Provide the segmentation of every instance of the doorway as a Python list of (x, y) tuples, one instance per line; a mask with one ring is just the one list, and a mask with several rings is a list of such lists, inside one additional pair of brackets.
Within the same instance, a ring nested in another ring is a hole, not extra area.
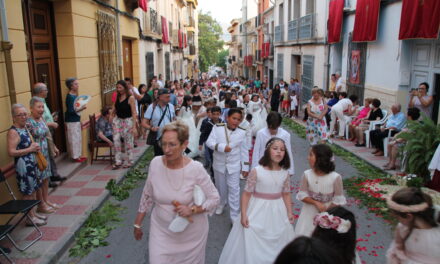
[(433, 103), (432, 118), (433, 119), (435, 123), (439, 124), (440, 122), (439, 110), (440, 106), (440, 74), (435, 74), (434, 77), (433, 97), (434, 97)]
[(48, 94), (46, 102), (50, 110), (54, 113), (58, 113), (58, 121), (59, 127), (54, 135), (55, 145), (63, 152), (66, 150), (62, 102), (63, 104), (61, 89), (59, 86), (59, 77), (57, 61), (54, 21), (52, 3), (48, 1), (36, 0), (28, 1), (23, 1), (23, 11), (24, 25), (26, 37), (26, 46), (28, 54), (28, 61), (31, 84), (39, 82), (45, 83), (48, 89)]
[(124, 78), (130, 78), (132, 81), (133, 83), (133, 72), (132, 53), (132, 41), (128, 39), (124, 39), (122, 40), (123, 46), (123, 66)]

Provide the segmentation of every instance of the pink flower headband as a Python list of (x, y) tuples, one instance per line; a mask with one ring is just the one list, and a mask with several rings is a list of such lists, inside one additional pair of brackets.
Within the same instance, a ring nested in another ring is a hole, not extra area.
[(346, 233), (350, 230), (351, 226), (351, 222), (340, 217), (329, 214), (326, 212), (324, 212), (319, 214), (314, 217), (314, 225), (317, 226), (319, 225), (321, 228), (328, 229), (333, 229), (337, 231), (339, 233)]
[(395, 202), (391, 199), (391, 196), (387, 197), (387, 204), (389, 208), (395, 211), (403, 213), (413, 213), (425, 211), (429, 206), (428, 203), (424, 202), (419, 204), (411, 205), (405, 205), (399, 204)]

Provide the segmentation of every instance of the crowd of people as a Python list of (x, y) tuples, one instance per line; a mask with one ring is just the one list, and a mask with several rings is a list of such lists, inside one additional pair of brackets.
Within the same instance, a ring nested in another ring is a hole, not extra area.
[[(129, 77), (117, 82), (112, 106), (103, 108), (96, 124), (96, 140), (108, 143), (116, 151), (113, 169), (133, 166), (132, 150), (138, 140), (144, 140), (153, 147), (155, 156), (151, 162), (134, 226), (134, 237), (139, 241), (143, 235), (142, 223), (147, 214), (151, 212), (149, 236), (149, 263), (205, 263), (205, 252), (209, 229), (208, 216), (220, 215), (228, 208), (232, 227), (218, 263), (362, 263), (356, 253), (356, 222), (353, 213), (343, 207), (346, 203), (341, 176), (337, 171), (331, 148), (326, 144), (332, 136), (341, 137), (345, 134), (345, 124), (349, 123), (349, 138), (360, 146), (366, 145), (363, 132), (371, 121), (384, 118), (379, 99), (366, 98), (364, 108), (359, 107), (357, 96), (342, 92), (336, 74), (334, 91), (324, 93), (319, 87), (312, 90), (312, 97), (304, 106), (301, 84), (294, 78), (288, 84), (281, 80), (272, 88), (262, 81), (233, 78), (187, 79), (171, 82), (155, 77), (147, 83), (135, 87)], [(25, 106), (18, 104), (12, 106), (13, 125), (8, 133), (8, 152), (15, 160), (19, 189), (26, 199), (38, 199), (42, 201), (36, 212), (31, 212), (32, 221), (39, 225), (47, 224), (47, 214), (54, 212), (59, 206), (48, 200), (48, 183), (65, 180), (57, 174), (53, 159), (59, 152), (52, 140), (57, 124), (44, 101), (48, 91), (44, 84), (35, 84), (30, 106), (30, 117)], [(436, 263), (440, 257), (436, 247), (440, 242), (439, 217), (429, 196), (414, 188), (404, 188), (388, 199), (387, 204), (400, 223), (387, 256), (389, 263)], [(74, 103), (78, 95), (79, 83), (74, 77), (65, 81), (68, 89), (65, 118), (69, 153), (74, 162), (82, 162), (80, 113), (87, 107), (75, 108)], [(290, 133), (281, 127), (283, 118), (298, 118), (304, 108), (307, 125), (307, 138), (311, 145), (308, 155), (310, 169), (303, 172), (295, 172)], [(406, 118), (397, 103), (391, 109), (392, 113), (384, 127), (370, 131), (370, 139), (377, 155), (381, 155), (384, 147), (381, 138), (404, 129)], [(407, 117), (417, 121), (421, 109), (431, 100), (421, 92), (413, 95)], [(302, 174), (300, 188), (295, 198), (303, 203), (299, 219), (295, 221), (292, 210), (292, 179)], [(395, 155), (386, 166), (391, 169), (395, 166)], [(40, 156), (46, 157), (46, 166), (40, 166)], [(240, 180), (245, 180), (245, 188), (240, 192)], [(392, 141), (392, 148), (402, 142)]]

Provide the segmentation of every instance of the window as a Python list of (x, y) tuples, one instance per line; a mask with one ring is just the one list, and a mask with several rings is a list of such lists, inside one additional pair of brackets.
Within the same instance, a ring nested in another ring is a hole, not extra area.
[(315, 0), (307, 0), (306, 3), (306, 15), (311, 14), (315, 12)]
[(116, 19), (114, 15), (100, 11), (97, 12), (98, 40), (99, 60), (100, 76), (102, 99), (102, 104), (107, 105), (111, 104), (111, 101), (106, 99), (112, 96), (106, 96), (111, 94), (115, 89), (115, 84), (119, 77), (117, 62), (116, 31)]
[(154, 53), (152, 52), (147, 52), (145, 58), (146, 56), (146, 69), (147, 83), (151, 80), (153, 79), (154, 75)]
[(171, 80), (171, 76), (170, 63), (170, 54), (171, 53), (167, 52), (165, 54), (165, 65), (166, 69), (165, 70), (165, 74), (166, 76), (165, 75), (166, 80)]
[(278, 18), (279, 16), (279, 21), (278, 25), (282, 25), (284, 22), (284, 9), (283, 4), (280, 4), (279, 7), (279, 13)]
[(284, 63), (284, 54), (277, 54), (277, 77), (276, 81), (277, 83), (281, 80), (283, 79)]
[(288, 21), (291, 21), (292, 19), (292, 6), (293, 8), (292, 1), (294, 0), (288, 0), (287, 4), (288, 14)]
[(300, 18), (301, 14), (301, 0), (294, 0), (293, 14), (293, 18), (296, 19)]

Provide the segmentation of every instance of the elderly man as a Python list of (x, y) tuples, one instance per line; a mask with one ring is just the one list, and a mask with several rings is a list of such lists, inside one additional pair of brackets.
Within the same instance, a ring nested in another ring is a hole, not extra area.
[(401, 110), (401, 104), (394, 104), (391, 108), (392, 114), (389, 118), (384, 127), (370, 131), (370, 136), (372, 145), (376, 148), (372, 154), (376, 156), (384, 156), (384, 150), (383, 139), (388, 137), (390, 130), (393, 137), (397, 133), (403, 129), (406, 123), (406, 118), (405, 114)]
[(161, 136), (161, 130), (165, 125), (174, 121), (175, 119), (175, 113), (174, 106), (170, 102), (170, 94), (168, 90), (169, 89), (161, 88), (158, 93), (157, 103), (150, 104), (144, 115), (144, 119), (142, 121), (142, 126), (147, 129), (151, 132), (157, 132), (156, 140), (153, 146), (154, 148), (154, 155), (156, 156), (163, 155), (163, 152), (161, 148), (159, 143)]
[(336, 86), (335, 88), (338, 93), (345, 92), (346, 92), (345, 86), (344, 86), (342, 82), (341, 74), (339, 71), (335, 73), (336, 82)]
[[(55, 131), (58, 127), (58, 123), (54, 119), (52, 115), (50, 110), (47, 105), (46, 100), (48, 93), (48, 89), (45, 83), (37, 83), (34, 85), (33, 92), (34, 96), (41, 98), (44, 103), (44, 107), (43, 118), (50, 130), (53, 137)], [(62, 181), (68, 179), (65, 177), (61, 177), (58, 172), (54, 158), (53, 151), (49, 151), (50, 156), (51, 170), (51, 174), (54, 175), (50, 177), (49, 187), (55, 187), (58, 185), (53, 182)], [(52, 138), (48, 140), (53, 140)]]

